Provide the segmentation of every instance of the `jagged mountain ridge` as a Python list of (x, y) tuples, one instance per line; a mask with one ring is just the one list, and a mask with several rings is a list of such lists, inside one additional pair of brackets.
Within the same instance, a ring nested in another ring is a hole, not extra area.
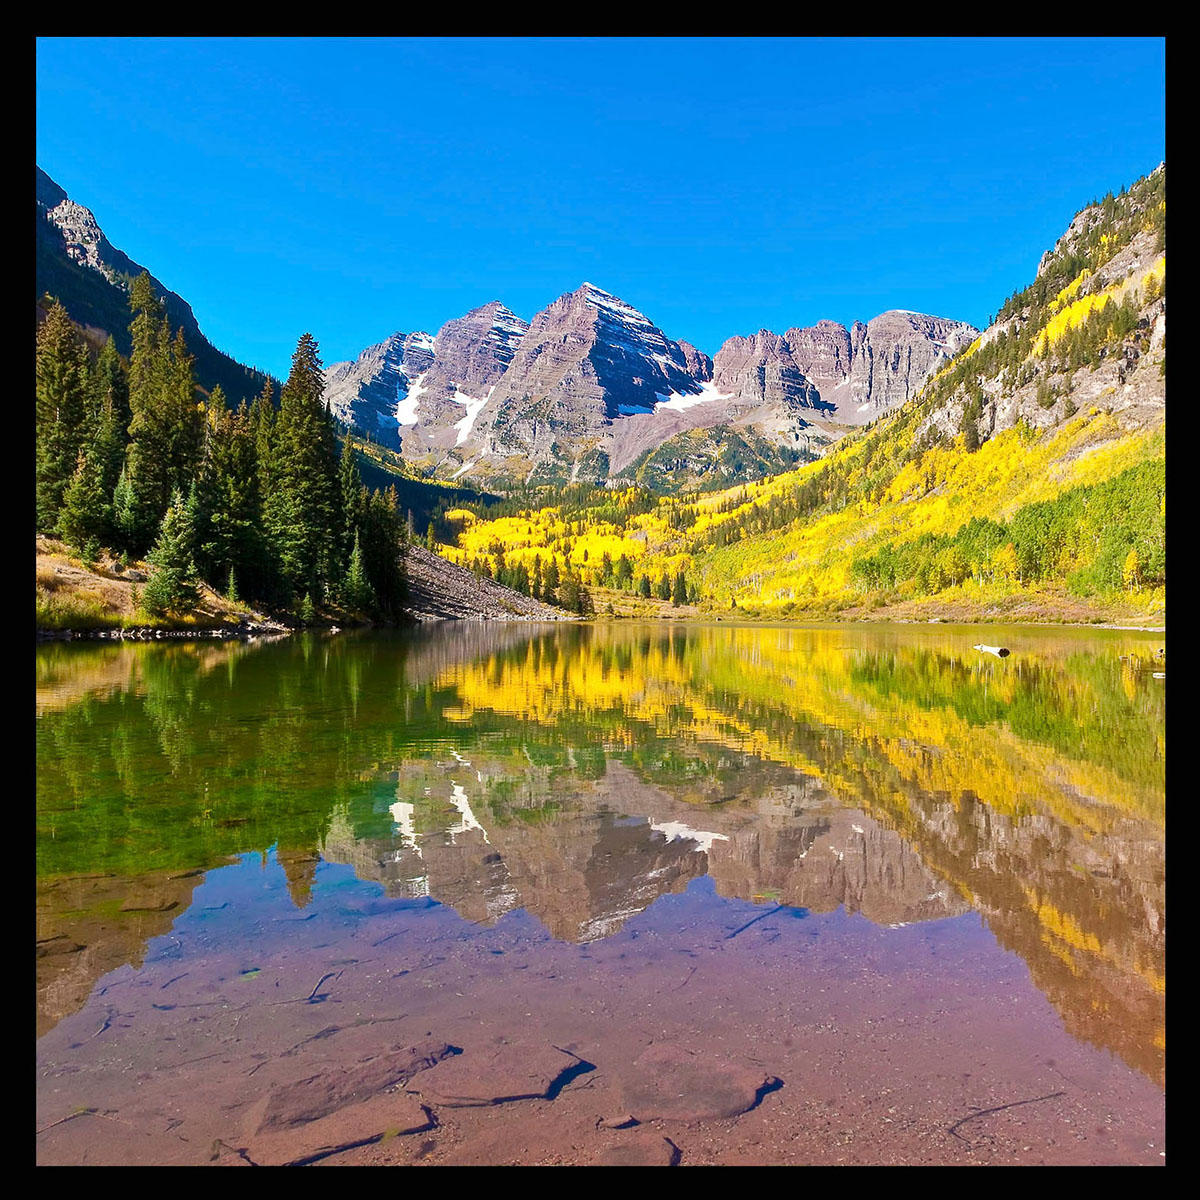
[[(60, 300), (73, 320), (99, 342), (112, 335), (119, 352), (127, 356), (131, 351), (129, 297), (130, 283), (146, 269), (110, 243), (90, 210), (77, 203), (39, 167), (35, 167), (36, 295), (38, 302), (47, 294)], [(195, 381), (207, 393), (220, 384), (232, 406), (259, 393), (268, 376), (242, 364), (215, 348), (202, 333), (190, 304), (151, 274), (151, 282), (173, 328), (182, 328), (190, 352), (195, 357)]]
[(587, 281), (524, 323), (497, 300), (443, 326), (436, 336), (397, 333), (350, 363), (329, 368), (327, 396), (340, 419), (399, 449), (414, 463), (440, 477), (473, 476), (491, 481), (594, 480), (619, 479), (677, 436), (699, 429), (714, 432), (688, 474), (716, 465), (731, 445), (754, 452), (733, 454), (735, 475), (748, 459), (764, 470), (814, 456), (843, 433), (911, 398), (930, 374), (978, 334), (966, 323), (896, 310), (847, 328), (827, 320), (810, 328), (729, 338), (713, 360), (686, 342), (672, 340), (639, 310)]

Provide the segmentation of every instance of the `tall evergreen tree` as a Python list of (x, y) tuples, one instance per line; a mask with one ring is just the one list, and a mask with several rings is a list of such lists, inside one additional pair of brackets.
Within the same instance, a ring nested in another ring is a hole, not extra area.
[(198, 401), (194, 379), (194, 358), (187, 349), (182, 327), (176, 333), (166, 360), (167, 375), (164, 408), (167, 415), (171, 466), (172, 485), (184, 491), (195, 476), (203, 443), (205, 405)]
[(130, 327), (132, 342), (129, 373), (130, 439), (127, 461), (128, 482), (132, 493), (131, 518), (131, 551), (143, 552), (155, 535), (169, 502), (173, 483), (178, 486), (172, 468), (172, 411), (168, 401), (171, 379), (168, 331), (165, 315), (152, 287), (148, 273), (144, 272), (131, 285), (130, 304), (134, 317)]
[(114, 340), (111, 335), (98, 355), (91, 371), (89, 383), (90, 412), (93, 424), (102, 421), (106, 407), (111, 407), (113, 419), (120, 429), (124, 440), (128, 439), (128, 428), (131, 418), (128, 395), (128, 379)]
[(575, 612), (579, 612), (581, 590), (579, 578), (569, 566), (565, 570), (560, 591), (560, 602), (562, 607)]
[(197, 560), (204, 577), (216, 587), (234, 571), (244, 593), (249, 596), (264, 596), (270, 587), (261, 529), (261, 505), (259, 493), (256, 447), (248, 413), (244, 405), (235, 415), (226, 408), (222, 390), (217, 386), (210, 397), (206, 414), (206, 433), (201, 465), (197, 480), (198, 512), (197, 531)]
[(157, 540), (148, 558), (153, 568), (141, 600), (146, 610), (156, 615), (163, 615), (169, 612), (184, 613), (193, 608), (198, 599), (198, 574), (194, 563), (193, 542), (194, 538), (188, 505), (179, 491), (175, 491), (162, 523)]
[(63, 495), (76, 470), (80, 451), (87, 441), (88, 363), (86, 348), (62, 304), (56, 300), (38, 332), (35, 371), (35, 472), (37, 529), (45, 531), (55, 528), (63, 501)]
[(559, 604), (558, 592), (560, 585), (560, 573), (556, 557), (552, 553), (542, 578), (542, 600), (549, 604)]
[(345, 579), (342, 586), (342, 601), (351, 610), (362, 613), (371, 612), (375, 606), (375, 597), (367, 574), (360, 536), (356, 530)]
[(94, 461), (98, 474), (100, 485), (107, 500), (111, 499), (125, 464), (127, 440), (126, 431), (127, 422), (119, 408), (119, 401), (109, 392), (104, 397), (92, 434), (87, 452)]
[(324, 377), (315, 339), (306, 332), (300, 339), (292, 361), (292, 370), (282, 391), (280, 408), (274, 431), (269, 491), (264, 498), (264, 520), (278, 560), (284, 590), (293, 596), (310, 595), (318, 604), (330, 583), (340, 578), (338, 548), (342, 533), (342, 521), (336, 441), (331, 417), (323, 401)]
[(364, 516), (366, 497), (354, 452), (352, 436), (348, 430), (344, 438), (339, 466), (339, 483), (343, 516), (339, 548), (343, 562), (348, 560)]
[(678, 606), (686, 604), (688, 599), (687, 584), (684, 570), (680, 569), (676, 574), (674, 578), (672, 593), (671, 597), (673, 605)]
[(111, 522), (113, 547), (127, 553), (133, 552), (136, 544), (138, 521), (136, 499), (127, 469), (123, 467), (113, 493), (111, 512)]
[(64, 541), (81, 551), (93, 553), (109, 538), (111, 511), (108, 495), (102, 485), (101, 474), (95, 455), (80, 450), (78, 458), (77, 468), (65, 491), (56, 529)]

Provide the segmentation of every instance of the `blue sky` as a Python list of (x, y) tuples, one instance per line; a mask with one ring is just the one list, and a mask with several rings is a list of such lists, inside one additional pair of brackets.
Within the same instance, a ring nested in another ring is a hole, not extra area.
[(831, 319), (846, 323), (900, 307), (983, 324), (1010, 292), (1032, 279), (1038, 261), (1080, 206), (1151, 171), (1165, 156), (1165, 45), (1163, 39), (43, 39), (37, 42), (37, 160), (74, 200), (92, 209), (109, 239), (191, 303), (205, 336), (235, 358), (283, 376), (300, 333), (313, 332), (328, 365), (396, 331), (428, 330), (495, 298), (526, 318), (587, 279), (635, 305), (666, 332), (713, 355), (728, 336)]

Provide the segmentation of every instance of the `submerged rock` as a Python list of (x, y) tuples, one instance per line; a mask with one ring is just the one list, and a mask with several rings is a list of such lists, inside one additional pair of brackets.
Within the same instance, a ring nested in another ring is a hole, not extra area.
[(256, 1132), (268, 1133), (317, 1121), (345, 1107), (360, 1103), (408, 1081), (414, 1076), (455, 1053), (455, 1049), (444, 1042), (429, 1041), (409, 1046), (399, 1047), (351, 1067), (325, 1072), (273, 1089), (263, 1105), (257, 1106), (255, 1114), (260, 1116)]
[(737, 1116), (757, 1105), (763, 1089), (778, 1085), (779, 1081), (757, 1068), (726, 1061), (708, 1053), (669, 1043), (651, 1044), (632, 1065), (622, 1085), (623, 1103), (639, 1122), (660, 1119), (689, 1123)]

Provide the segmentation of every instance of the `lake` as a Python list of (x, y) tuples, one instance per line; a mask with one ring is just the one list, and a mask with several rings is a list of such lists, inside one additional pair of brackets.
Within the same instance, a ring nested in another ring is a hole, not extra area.
[[(1164, 1163), (1164, 960), (1165, 680), (1153, 677), (1163, 633), (980, 626), (444, 623), (403, 633), (305, 634), (270, 643), (50, 644), (37, 648), (37, 1159), (38, 1163), (380, 1164), (1159, 1164)], [(1010, 648), (1002, 659), (972, 649), (976, 642)]]

